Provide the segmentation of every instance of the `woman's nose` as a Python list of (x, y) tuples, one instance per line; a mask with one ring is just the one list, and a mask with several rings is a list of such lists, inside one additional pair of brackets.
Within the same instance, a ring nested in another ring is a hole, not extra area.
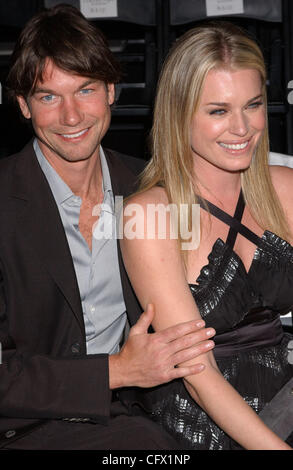
[(231, 116), (230, 121), (230, 129), (229, 129), (231, 133), (242, 137), (246, 135), (248, 131), (249, 127), (248, 119), (243, 112), (238, 112), (240, 113), (235, 113)]

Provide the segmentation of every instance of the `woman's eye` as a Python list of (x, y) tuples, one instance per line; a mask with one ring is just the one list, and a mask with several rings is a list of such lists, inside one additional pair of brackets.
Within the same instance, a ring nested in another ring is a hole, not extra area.
[(226, 113), (226, 110), (224, 109), (215, 109), (211, 111), (208, 113), (211, 115), (222, 115)]
[(247, 107), (252, 108), (257, 108), (261, 106), (262, 104), (263, 106), (263, 102), (261, 101), (256, 101), (258, 102), (254, 102), (248, 105), (250, 106)]

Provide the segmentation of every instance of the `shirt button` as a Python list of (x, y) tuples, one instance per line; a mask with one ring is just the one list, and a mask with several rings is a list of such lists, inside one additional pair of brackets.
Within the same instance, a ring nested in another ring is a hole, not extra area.
[(92, 306), (90, 308), (91, 313), (94, 313), (95, 312), (95, 308), (96, 307)]
[(14, 437), (16, 435), (16, 431), (14, 430), (9, 430), (5, 433), (5, 437), (9, 439), (10, 438)]
[(71, 352), (74, 354), (80, 353), (80, 343), (76, 342), (77, 343), (73, 343), (71, 347)]

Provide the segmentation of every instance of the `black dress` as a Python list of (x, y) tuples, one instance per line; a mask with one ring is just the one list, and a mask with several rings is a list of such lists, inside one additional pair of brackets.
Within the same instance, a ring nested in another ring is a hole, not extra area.
[[(288, 313), (293, 305), (293, 247), (285, 241), (269, 231), (265, 231), (261, 239), (240, 223), (245, 205), (241, 192), (234, 217), (230, 216), (214, 205), (206, 201), (212, 214), (231, 226), (226, 243), (219, 238), (215, 243), (209, 256), (209, 263), (202, 268), (196, 283), (189, 286), (206, 325), (214, 327), (216, 331), (214, 355), (219, 368), (224, 376), (258, 414), (264, 407), (293, 375), (293, 365), (289, 361), (288, 343), (293, 336), (284, 332), (279, 316)], [(168, 393), (159, 399), (153, 410), (153, 418), (163, 425), (180, 443), (184, 449), (222, 450), (241, 448), (225, 432), (221, 430), (193, 400), (186, 390), (181, 380), (173, 382)], [(242, 261), (232, 249), (238, 232), (257, 245), (250, 269), (246, 271)], [(288, 441), (291, 445), (292, 433)]]

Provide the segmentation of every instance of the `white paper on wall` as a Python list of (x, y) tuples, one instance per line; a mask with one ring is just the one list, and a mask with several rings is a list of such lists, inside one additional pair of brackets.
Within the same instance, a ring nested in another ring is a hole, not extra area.
[(244, 9), (243, 0), (206, 0), (206, 8), (207, 16), (215, 16), (228, 15), (239, 14), (244, 13)]
[(80, 0), (80, 9), (82, 14), (87, 18), (94, 18), (113, 17), (117, 17), (118, 15), (117, 0)]

